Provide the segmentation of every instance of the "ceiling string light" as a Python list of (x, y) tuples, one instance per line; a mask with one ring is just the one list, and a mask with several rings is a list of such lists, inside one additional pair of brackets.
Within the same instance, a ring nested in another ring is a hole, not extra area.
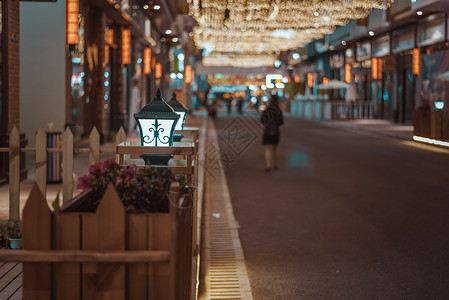
[[(218, 56), (222, 60), (243, 60), (251, 64), (258, 58), (272, 65), (272, 53), (294, 49), (333, 32), (337, 26), (343, 26), (352, 19), (362, 19), (367, 17), (372, 9), (387, 9), (394, 0), (323, 0), (319, 1), (313, 0), (248, 0), (244, 1), (236, 0), (189, 0), (190, 14), (195, 18), (199, 25), (194, 31), (195, 42), (198, 48), (207, 49), (207, 54), (216, 55), (208, 59), (208, 63), (225, 64), (219, 61)], [(230, 59), (224, 59), (227, 54)], [(250, 59), (251, 54), (256, 59)]]

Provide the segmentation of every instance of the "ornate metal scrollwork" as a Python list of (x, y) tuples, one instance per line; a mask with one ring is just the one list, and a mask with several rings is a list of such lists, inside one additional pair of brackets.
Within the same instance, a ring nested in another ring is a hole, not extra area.
[[(155, 142), (155, 146), (158, 146), (158, 141), (162, 144), (168, 144), (170, 140), (169, 136), (166, 135), (161, 138), (160, 133), (162, 133), (166, 130), (164, 128), (160, 128), (161, 124), (159, 124), (157, 119), (156, 119), (154, 125), (153, 123), (154, 128), (149, 128), (149, 131), (148, 129), (150, 135), (147, 135), (143, 136), (143, 139), (144, 143), (150, 143)], [(152, 137), (149, 136), (152, 135)]]

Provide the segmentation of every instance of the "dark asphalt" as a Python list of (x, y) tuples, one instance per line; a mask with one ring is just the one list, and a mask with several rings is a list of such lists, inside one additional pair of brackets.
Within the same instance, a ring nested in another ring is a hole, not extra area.
[(397, 139), (341, 129), (294, 118), (286, 118), (281, 133), (281, 162), (279, 172), (263, 173), (264, 163), (261, 130), (257, 125), (258, 118), (242, 117), (222, 117), (217, 119), (216, 126), (227, 169), (226, 173), (235, 215), (240, 225), (240, 234), (254, 299), (449, 299), (449, 154), (413, 147)]

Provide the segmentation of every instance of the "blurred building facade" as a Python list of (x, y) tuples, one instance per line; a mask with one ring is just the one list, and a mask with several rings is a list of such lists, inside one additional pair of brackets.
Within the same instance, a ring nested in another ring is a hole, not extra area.
[[(301, 62), (295, 66), (295, 73), (299, 75), (302, 81), (307, 82), (307, 73), (313, 73), (314, 87), (310, 88), (310, 94), (317, 94), (316, 85), (322, 83), (324, 78), (336, 79), (355, 84), (359, 101), (369, 101), (376, 104), (375, 117), (399, 123), (413, 123), (415, 113), (420, 114), (419, 109), (425, 107), (430, 109), (434, 100), (443, 100), (449, 104), (449, 94), (444, 93), (447, 81), (434, 80), (437, 75), (449, 70), (448, 33), (448, 17), (449, 5), (448, 1), (430, 0), (396, 0), (388, 10), (373, 10), (366, 20), (351, 20), (346, 26), (338, 27), (335, 32), (311, 43), (301, 50), (302, 58)], [(334, 91), (330, 93), (330, 99), (345, 100), (344, 91)]]
[[(171, 66), (170, 49), (174, 47), (181, 48), (188, 59), (193, 44), (189, 35), (193, 24), (188, 16), (187, 2), (179, 0), (142, 1), (138, 0), (80, 0), (20, 2), (16, 0), (1, 1), (1, 41), (0, 48), (1, 60), (0, 84), (1, 88), (0, 105), (1, 129), (0, 148), (8, 144), (8, 134), (13, 126), (17, 126), (30, 145), (34, 146), (34, 135), (38, 128), (52, 128), (59, 132), (70, 126), (76, 141), (90, 135), (93, 125), (97, 128), (103, 141), (110, 138), (123, 126), (127, 132), (133, 124), (130, 120), (133, 114), (154, 97), (157, 87), (161, 88), (165, 98), (169, 98), (171, 94), (169, 83)], [(0, 178), (6, 178), (8, 154), (0, 154), (1, 162)], [(190, 103), (190, 85), (182, 84), (180, 94), (186, 103)]]

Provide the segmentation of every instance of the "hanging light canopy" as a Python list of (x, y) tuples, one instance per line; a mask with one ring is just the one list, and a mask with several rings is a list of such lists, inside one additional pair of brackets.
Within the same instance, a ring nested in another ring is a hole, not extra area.
[[(171, 106), (167, 104), (161, 96), (160, 90), (158, 88), (155, 99), (143, 107), (139, 112), (134, 115), (139, 128), (141, 140), (141, 146), (156, 147), (167, 147), (173, 145), (173, 135), (176, 123), (181, 116), (175, 112)], [(166, 165), (172, 156), (170, 155), (141, 155), (147, 165), (151, 164), (154, 165)]]
[[(352, 19), (363, 19), (367, 17), (372, 9), (387, 9), (394, 0), (324, 0), (320, 1), (302, 0), (249, 0), (245, 1), (233, 0), (190, 0), (190, 13), (196, 20), (199, 25), (195, 30), (194, 38), (197, 47), (206, 49), (210, 52), (226, 53), (231, 56), (238, 54), (245, 55), (268, 54), (297, 48), (334, 31), (336, 27), (344, 25)], [(213, 60), (212, 64), (219, 63), (219, 60)], [(250, 63), (242, 66), (253, 67)], [(267, 62), (267, 66), (272, 64)]]

